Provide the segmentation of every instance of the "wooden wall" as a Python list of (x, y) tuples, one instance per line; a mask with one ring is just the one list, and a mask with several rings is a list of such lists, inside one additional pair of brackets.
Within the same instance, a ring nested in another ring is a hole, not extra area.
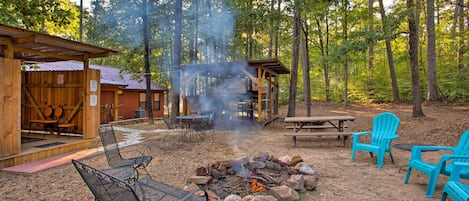
[(83, 103), (85, 109), (83, 117), (85, 121), (83, 123), (83, 127), (84, 139), (92, 139), (98, 137), (98, 128), (100, 125), (100, 93), (101, 89), (100, 78), (100, 70), (92, 69), (85, 69), (86, 80), (84, 83), (85, 89), (85, 95), (83, 100), (84, 104)]
[(29, 129), (29, 120), (34, 119), (41, 119), (39, 112), (43, 112), (44, 108), (51, 105), (54, 109), (59, 106), (63, 107), (64, 113), (61, 119), (61, 122), (69, 121), (75, 125), (75, 129), (79, 132), (83, 132), (83, 96), (81, 95), (83, 90), (83, 71), (43, 71), (39, 72), (23, 72), (22, 75), (22, 117), (22, 127)]
[(14, 59), (0, 58), (0, 74), (2, 77), (0, 80), (0, 113), (2, 117), (0, 121), (0, 157), (12, 155), (20, 153), (21, 149), (20, 139), (21, 133), (20, 121), (21, 117), (20, 108), (21, 86), (20, 78), (21, 76), (20, 69), (21, 61)]

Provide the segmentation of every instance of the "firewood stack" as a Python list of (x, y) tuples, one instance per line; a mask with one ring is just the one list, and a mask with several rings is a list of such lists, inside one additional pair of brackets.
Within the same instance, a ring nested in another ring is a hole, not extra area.
[(262, 196), (261, 200), (299, 200), (298, 192), (314, 190), (316, 188), (318, 176), (312, 165), (304, 163), (302, 157), (297, 155), (292, 157), (284, 156), (277, 158), (267, 153), (260, 153), (251, 160), (246, 156), (242, 156), (233, 160), (225, 161), (217, 161), (207, 165), (206, 167), (200, 167), (195, 170), (196, 176), (189, 177), (188, 181), (194, 189), (195, 185), (200, 189), (206, 191), (212, 200), (232, 199), (237, 196), (244, 199), (252, 199), (253, 196)]

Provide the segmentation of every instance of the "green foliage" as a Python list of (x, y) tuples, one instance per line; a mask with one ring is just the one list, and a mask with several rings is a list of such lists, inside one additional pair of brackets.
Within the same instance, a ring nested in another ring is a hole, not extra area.
[[(277, 0), (273, 1), (275, 10), (271, 10), (271, 0), (208, 1), (200, 0), (185, 0), (183, 7), (183, 64), (194, 62), (203, 63), (244, 60), (246, 56), (248, 44), (252, 49), (251, 59), (267, 59), (270, 38), (276, 27), (279, 27), (279, 58), (289, 69), (291, 65), (292, 43), (292, 10), (300, 10), (303, 22), (308, 25), (311, 87), (312, 100), (326, 100), (325, 66), (329, 72), (330, 86), (329, 90), (332, 101), (342, 101), (344, 86), (344, 71), (343, 66), (347, 55), (349, 70), (348, 97), (350, 102), (388, 102), (393, 100), (388, 60), (384, 40), (390, 38), (393, 54), (393, 58), (401, 101), (409, 102), (413, 100), (409, 53), (408, 36), (407, 11), (405, 1), (394, 1), (392, 7), (386, 10), (386, 23), (383, 28), (381, 17), (375, 5), (373, 19), (373, 31), (369, 31), (368, 0), (340, 1), (303, 1), (283, 0), (280, 11), (277, 10)], [(116, 57), (94, 60), (93, 62), (107, 65), (118, 66), (124, 71), (139, 75), (143, 72), (142, 0), (95, 0), (89, 12), (85, 12), (85, 42), (117, 50), (122, 54)], [(469, 102), (469, 63), (467, 50), (462, 57), (461, 64), (457, 64), (459, 41), (467, 42), (469, 29), (459, 30), (452, 37), (454, 9), (453, 5), (440, 6), (436, 25), (437, 49), (437, 79), (439, 94), (442, 100), (453, 102)], [(67, 0), (2, 0), (0, 4), (0, 22), (3, 23), (71, 38), (77, 38), (78, 22), (78, 9)], [(152, 77), (162, 83), (169, 83), (169, 74), (172, 64), (172, 40), (174, 33), (174, 1), (147, 0), (150, 38)], [(426, 96), (426, 54), (425, 15), (423, 11), (420, 16), (420, 54), (419, 61), (422, 96)], [(280, 80), (280, 104), (288, 104), (289, 76), (282, 76)], [(300, 65), (298, 75), (297, 100), (303, 100), (303, 73)], [(197, 61), (193, 61), (189, 54), (193, 51), (194, 40), (198, 41)], [(373, 65), (369, 66), (368, 48), (370, 44), (374, 45)], [(343, 25), (347, 21), (347, 38), (345, 38)]]
[(0, 23), (35, 31), (42, 32), (67, 38), (74, 39), (78, 38), (78, 21), (79, 11), (77, 7), (72, 5), (69, 0), (2, 0), (0, 3)]

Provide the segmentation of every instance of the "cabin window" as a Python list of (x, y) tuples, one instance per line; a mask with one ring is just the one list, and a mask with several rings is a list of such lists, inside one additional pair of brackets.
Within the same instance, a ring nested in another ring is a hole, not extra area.
[(139, 93), (139, 108), (147, 110), (145, 109), (147, 109), (146, 104), (146, 94), (144, 93)]
[(153, 107), (155, 111), (160, 111), (160, 93), (154, 93), (153, 96)]

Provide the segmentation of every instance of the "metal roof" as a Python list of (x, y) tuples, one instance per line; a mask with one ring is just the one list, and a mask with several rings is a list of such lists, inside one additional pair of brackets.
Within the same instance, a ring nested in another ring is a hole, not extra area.
[[(132, 79), (132, 76), (129, 74), (120, 73), (120, 69), (112, 67), (99, 65), (89, 64), (89, 69), (100, 69), (101, 73), (100, 79), (102, 84), (116, 85), (125, 86), (124, 90), (125, 89), (130, 90), (146, 90), (146, 84), (142, 75), (138, 80)], [(80, 62), (68, 61), (60, 61), (58, 62), (53, 62), (41, 63), (30, 65), (26, 65), (25, 70), (29, 72), (60, 71), (83, 71), (84, 64)], [(151, 81), (151, 90), (168, 90), (167, 87), (162, 86), (155, 83)]]
[(94, 58), (105, 57), (117, 54), (119, 52), (112, 50), (90, 45), (83, 43), (65, 39), (58, 37), (14, 27), (2, 24), (0, 24), (0, 56), (5, 58), (5, 53), (8, 46), (13, 47), (13, 57), (25, 61), (31, 61), (44, 62), (70, 60), (84, 61), (90, 58)]
[(202, 72), (204, 73), (209, 72), (208, 74), (216, 75), (217, 74), (234, 74), (232, 75), (241, 74), (240, 69), (255, 68), (262, 68), (268, 71), (268, 73), (272, 72), (276, 76), (282, 74), (288, 74), (291, 72), (277, 59), (267, 59), (263, 60), (254, 60), (246, 61), (226, 62), (205, 64), (195, 64), (181, 65), (181, 70), (191, 72)]

